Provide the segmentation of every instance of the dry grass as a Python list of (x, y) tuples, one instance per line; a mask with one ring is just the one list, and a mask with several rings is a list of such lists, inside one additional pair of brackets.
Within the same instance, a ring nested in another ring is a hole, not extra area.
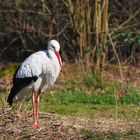
[[(32, 129), (31, 126), (33, 122), (32, 117), (32, 113), (25, 110), (23, 110), (19, 115), (19, 110), (15, 109), (4, 108), (0, 110), (0, 139), (33, 139), (38, 140), (36, 139), (53, 140), (63, 139), (72, 140), (77, 140), (77, 139), (81, 140), (97, 138), (104, 138), (108, 135), (110, 134), (119, 135), (119, 137), (131, 139), (138, 138), (136, 139), (140, 138), (140, 124), (138, 121), (137, 123), (131, 122), (124, 122), (120, 120), (108, 119), (100, 118), (92, 120), (92, 119), (82, 117), (68, 116), (61, 116), (56, 114), (50, 113), (41, 113), (39, 114), (40, 118), (40, 128), (36, 129)], [(135, 134), (132, 138), (132, 133), (130, 136), (130, 132), (135, 132)], [(90, 134), (93, 133), (94, 137)], [(88, 135), (87, 132), (91, 132)]]

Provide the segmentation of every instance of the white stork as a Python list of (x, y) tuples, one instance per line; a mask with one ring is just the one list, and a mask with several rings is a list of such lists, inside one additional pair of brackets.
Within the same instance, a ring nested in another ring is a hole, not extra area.
[[(13, 86), (8, 97), (7, 102), (11, 105), (15, 102), (21, 101), (25, 95), (26, 95), (30, 92), (32, 92), (32, 97), (33, 113), (34, 123), (32, 127), (34, 128), (38, 128), (39, 127), (38, 120), (39, 105), (40, 99), (40, 92), (46, 92), (46, 90), (48, 87), (53, 85), (57, 78), (61, 70), (62, 62), (61, 63), (61, 58), (59, 54), (60, 46), (57, 40), (51, 40), (48, 44), (47, 50), (40, 51), (33, 54), (27, 58), (25, 60), (17, 69), (14, 75), (13, 80)], [(36, 102), (34, 93), (37, 93), (36, 98)]]

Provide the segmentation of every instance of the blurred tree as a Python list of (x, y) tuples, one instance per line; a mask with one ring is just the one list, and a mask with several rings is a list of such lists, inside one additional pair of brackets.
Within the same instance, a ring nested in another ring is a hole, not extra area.
[[(77, 1), (69, 0), (35, 0), (30, 1), (24, 0), (15, 0), (13, 1), (5, 0), (1, 1), (0, 8), (0, 55), (1, 60), (14, 61), (20, 61), (26, 57), (34, 51), (40, 50), (45, 48), (49, 39), (54, 38), (59, 40), (61, 44), (62, 48), (61, 54), (64, 60), (71, 62), (76, 61), (80, 61), (84, 70), (92, 69), (101, 73), (107, 59), (110, 62), (115, 63), (119, 61), (124, 64), (131, 63), (136, 63), (138, 59), (136, 58), (138, 53), (140, 52), (140, 21), (139, 23), (140, 15), (140, 5), (139, 0), (126, 0), (122, 1), (116, 0), (81, 0)], [(112, 43), (115, 45), (112, 48)]]

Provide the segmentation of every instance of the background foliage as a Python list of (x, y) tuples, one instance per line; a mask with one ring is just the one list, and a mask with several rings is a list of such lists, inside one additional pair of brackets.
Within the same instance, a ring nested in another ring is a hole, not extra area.
[(11, 61), (20, 61), (35, 51), (46, 48), (48, 40), (54, 38), (59, 40), (62, 47), (61, 51), (63, 59), (70, 62), (82, 59), (89, 66), (89, 62), (94, 63), (98, 63), (98, 59), (104, 56), (104, 60), (109, 60), (109, 62), (117, 62), (116, 56), (114, 50), (110, 41), (109, 34), (115, 46), (115, 49), (121, 61), (125, 63), (136, 63), (137, 60), (139, 60), (140, 32), (140, 21), (139, 23), (140, 15), (140, 5), (139, 0), (126, 0), (122, 1), (116, 0), (105, 1), (99, 0), (82, 0), (78, 1), (66, 0), (48, 0), (50, 1), (40, 0), (37, 1), (17, 0), (12, 1), (8, 0), (4, 0), (6, 1), (1, 1), (0, 8), (0, 56), (2, 60)]

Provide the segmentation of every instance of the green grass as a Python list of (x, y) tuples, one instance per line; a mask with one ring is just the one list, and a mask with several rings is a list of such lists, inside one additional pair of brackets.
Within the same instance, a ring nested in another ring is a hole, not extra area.
[[(116, 107), (115, 105), (99, 105), (89, 104), (77, 103), (63, 104), (57, 103), (53, 103), (43, 102), (41, 99), (40, 106), (40, 110), (41, 112), (45, 112), (56, 113), (61, 115), (65, 115), (85, 117), (94, 119), (101, 118), (105, 118), (109, 119), (112, 118), (116, 119), (121, 119), (127, 121), (136, 121), (139, 119), (140, 115), (140, 110), (139, 106), (135, 105), (120, 105)], [(28, 106), (28, 110), (30, 110), (32, 109), (32, 105), (31, 102), (24, 102), (24, 108), (27, 108)]]
[(90, 88), (93, 87), (96, 89), (99, 88), (103, 88), (103, 82), (99, 74), (90, 72), (88, 73), (84, 76), (84, 78), (83, 83), (88, 87)]
[[(96, 118), (100, 117), (105, 118), (116, 118), (116, 107), (111, 105), (97, 105), (89, 104), (75, 103), (67, 105), (61, 104), (53, 104), (43, 103), (41, 102), (42, 105), (40, 105), (40, 111), (45, 112), (52, 112), (57, 113), (63, 115), (68, 115), (81, 116), (91, 118)], [(117, 118), (125, 120), (128, 120), (135, 121), (136, 118), (137, 120), (139, 115), (140, 117), (140, 110), (137, 114), (137, 106), (133, 105), (129, 105), (127, 106), (118, 106), (117, 109)]]
[[(140, 114), (140, 110), (139, 106), (140, 100), (140, 95), (137, 93), (127, 96), (123, 96), (117, 101), (118, 103), (116, 107), (116, 102), (115, 98), (113, 94), (111, 95), (105, 94), (89, 95), (85, 93), (81, 92), (74, 92), (74, 93), (63, 91), (56, 91), (58, 92), (51, 93), (47, 93), (46, 96), (42, 95), (41, 94), (41, 99), (40, 110), (44, 112), (54, 112), (63, 115), (75, 115), (88, 117), (93, 118), (101, 117), (110, 118), (118, 118), (128, 120), (134, 120), (139, 118)], [(31, 102), (30, 105), (31, 107)]]
[[(68, 91), (57, 91), (53, 93), (47, 93), (45, 97), (43, 97), (44, 100), (50, 103), (54, 103), (67, 104), (65, 105), (72, 103), (79, 103), (88, 104), (109, 105), (116, 105), (116, 99), (114, 95), (106, 92), (102, 92), (97, 94), (92, 94), (90, 95), (82, 91), (72, 91), (74, 92)], [(126, 95), (123, 95), (117, 100), (118, 104), (123, 105), (129, 105), (133, 104), (134, 105), (138, 105), (140, 102), (140, 94), (138, 92), (134, 92)]]
[[(70, 115), (87, 117), (92, 118), (96, 118), (100, 117), (107, 118), (118, 118), (123, 120), (127, 120), (136, 121), (140, 116), (140, 105), (139, 107), (140, 99), (140, 94), (136, 93), (125, 96), (121, 96), (117, 101), (118, 104), (116, 106), (116, 100), (113, 94), (109, 94), (105, 93), (89, 95), (83, 92), (78, 91), (73, 92), (67, 91), (59, 91), (49, 92), (45, 95), (41, 93), (40, 110), (42, 112), (52, 112), (57, 113), (63, 115)], [(28, 96), (24, 101), (24, 108), (26, 108), (30, 111), (32, 109), (31, 96)]]
[(4, 69), (0, 71), (0, 77), (4, 77), (10, 75), (11, 73), (15, 73), (14, 72), (18, 66), (17, 64), (11, 64), (9, 65)]

